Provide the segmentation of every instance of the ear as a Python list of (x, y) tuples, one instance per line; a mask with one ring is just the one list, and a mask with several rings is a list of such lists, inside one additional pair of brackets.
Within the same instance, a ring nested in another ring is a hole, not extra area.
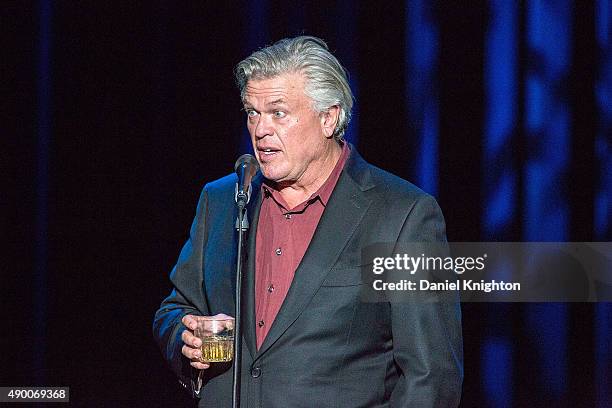
[(331, 107), (326, 111), (322, 112), (320, 115), (321, 124), (324, 135), (328, 138), (332, 137), (335, 129), (338, 122), (340, 110), (339, 105), (335, 105)]

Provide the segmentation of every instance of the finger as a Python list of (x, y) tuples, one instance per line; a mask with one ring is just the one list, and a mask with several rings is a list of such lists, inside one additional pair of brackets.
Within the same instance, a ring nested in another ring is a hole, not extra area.
[(197, 369), (204, 370), (202, 369), (207, 369), (211, 366), (207, 363), (205, 363), (192, 361), (190, 364), (193, 367)]
[(184, 325), (188, 328), (192, 330), (195, 330), (197, 326), (197, 320), (195, 316), (191, 315), (185, 315), (181, 320), (183, 324)]
[(182, 354), (186, 357), (191, 360), (200, 361), (201, 353), (200, 349), (195, 349), (190, 347), (186, 345), (183, 345), (181, 349)]
[(195, 368), (200, 369), (207, 369), (211, 366), (209, 364), (200, 360), (201, 354), (200, 350), (191, 348), (185, 345), (181, 349), (182, 354), (191, 360), (190, 364)]
[(184, 330), (181, 335), (181, 339), (185, 344), (194, 348), (199, 348), (202, 344), (201, 340), (188, 330)]

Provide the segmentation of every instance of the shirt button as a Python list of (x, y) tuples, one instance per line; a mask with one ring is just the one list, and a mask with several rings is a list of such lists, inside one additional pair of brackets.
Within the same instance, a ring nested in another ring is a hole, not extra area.
[(282, 251), (280, 247), (275, 250), (276, 255), (280, 256), (282, 253)]
[(272, 284), (270, 284), (267, 289), (268, 291), (268, 292), (272, 293), (274, 290), (274, 285)]
[(291, 219), (291, 214), (285, 214), (285, 218), (287, 219)]
[(251, 369), (251, 375), (253, 378), (257, 378), (260, 377), (261, 373), (261, 369), (259, 367), (255, 367)]
[(258, 327), (260, 327), (260, 328), (264, 326), (264, 324), (265, 324), (263, 320), (260, 320), (258, 323)]

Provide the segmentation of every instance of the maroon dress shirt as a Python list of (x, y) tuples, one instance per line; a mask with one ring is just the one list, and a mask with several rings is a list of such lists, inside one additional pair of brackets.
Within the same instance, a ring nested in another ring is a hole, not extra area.
[(271, 183), (262, 185), (263, 198), (257, 228), (256, 245), (255, 308), (257, 349), (260, 348), (286, 296), (296, 271), (309, 245), (319, 221), (347, 160), (349, 153), (348, 143), (344, 143), (341, 155), (332, 172), (323, 185), (304, 202), (291, 209)]

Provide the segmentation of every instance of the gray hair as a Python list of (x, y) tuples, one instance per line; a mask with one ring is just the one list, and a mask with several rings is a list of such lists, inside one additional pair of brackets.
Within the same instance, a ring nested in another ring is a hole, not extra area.
[(305, 93), (313, 102), (313, 110), (319, 113), (324, 112), (335, 105), (339, 106), (339, 116), (333, 136), (338, 141), (342, 139), (350, 120), (353, 103), (353, 96), (347, 80), (347, 71), (329, 51), (327, 45), (322, 39), (311, 36), (300, 36), (293, 38), (285, 38), (270, 46), (258, 50), (242, 61), (236, 66), (235, 75), (242, 99), (244, 99), (247, 82), (252, 79), (269, 79), (287, 73), (301, 72), (306, 76)]

